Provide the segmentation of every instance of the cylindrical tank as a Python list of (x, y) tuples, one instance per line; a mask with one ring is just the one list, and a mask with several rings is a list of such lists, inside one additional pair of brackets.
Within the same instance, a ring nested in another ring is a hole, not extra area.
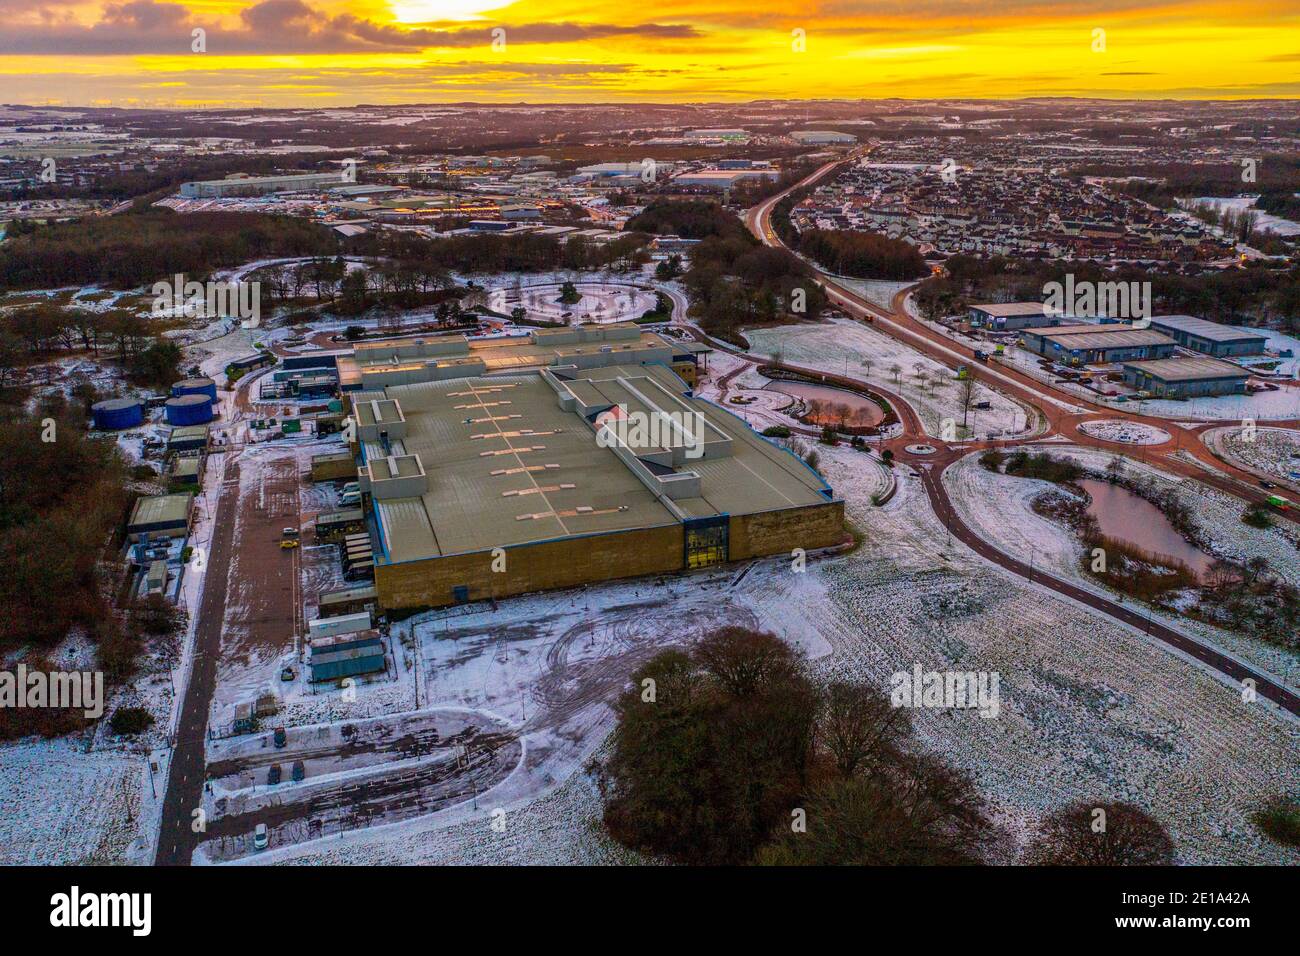
[(174, 384), (171, 389), (172, 396), (176, 397), (186, 395), (205, 395), (214, 401), (217, 397), (217, 388), (213, 379), (206, 377), (200, 377), (180, 381)]
[(102, 401), (94, 404), (91, 410), (95, 430), (119, 430), (137, 426), (143, 423), (143, 404), (140, 400), (131, 398), (116, 398)]
[(212, 399), (206, 395), (196, 394), (188, 394), (169, 399), (166, 403), (166, 417), (169, 424), (177, 426), (201, 424), (209, 422), (213, 419)]

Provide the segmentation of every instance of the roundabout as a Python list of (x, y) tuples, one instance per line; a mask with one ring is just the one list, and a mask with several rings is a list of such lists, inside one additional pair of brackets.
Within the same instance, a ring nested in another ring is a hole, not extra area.
[(572, 288), (577, 298), (570, 301), (562, 301), (564, 283), (558, 282), (497, 290), (492, 294), (491, 301), (493, 309), (507, 313), (518, 307), (524, 308), (531, 319), (572, 325), (586, 323), (603, 324), (635, 320), (656, 307), (657, 299), (655, 291), (629, 283), (586, 281), (575, 281)]

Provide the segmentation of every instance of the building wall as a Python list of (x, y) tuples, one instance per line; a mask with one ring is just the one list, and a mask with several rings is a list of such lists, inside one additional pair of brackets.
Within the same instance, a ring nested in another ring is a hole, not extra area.
[(354, 460), (350, 458), (346, 459), (321, 458), (313, 460), (311, 466), (311, 478), (313, 482), (327, 481), (345, 479), (356, 480), (358, 470)]
[(731, 517), (729, 532), (729, 558), (733, 561), (790, 552), (797, 547), (809, 551), (842, 543), (845, 536), (843, 500), (824, 504)]
[(482, 600), (629, 577), (679, 571), (684, 563), (684, 526), (675, 524), (662, 527), (572, 538), (506, 548), (506, 571), (498, 573), (492, 570), (493, 553), (487, 551), (375, 567), (375, 583), (381, 608), (410, 608), (453, 604), (455, 587), (468, 587), (468, 600)]
[(1148, 391), (1159, 397), (1184, 398), (1239, 393), (1246, 392), (1246, 379), (1213, 379), (1167, 382), (1139, 372), (1126, 370), (1124, 374), (1126, 382), (1141, 390)]

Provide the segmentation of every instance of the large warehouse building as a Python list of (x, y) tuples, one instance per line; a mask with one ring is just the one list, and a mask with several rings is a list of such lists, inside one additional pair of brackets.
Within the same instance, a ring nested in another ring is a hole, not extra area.
[(590, 367), (613, 364), (661, 363), (669, 366), (689, 384), (694, 384), (696, 348), (643, 330), (632, 322), (540, 329), (525, 336), (471, 339), (462, 334), (379, 340), (357, 344), (352, 354), (335, 357), (340, 387), (345, 392), (487, 374), (565, 366)]
[[(358, 391), (352, 396), (363, 491), (369, 496), (377, 593), (384, 608), (439, 606), (626, 577), (673, 572), (750, 558), (833, 546), (845, 540), (843, 504), (815, 472), (723, 409), (691, 396), (690, 388), (664, 364), (632, 362), (588, 367), (550, 366), (520, 373), (486, 375), (476, 366), (463, 375)], [(618, 353), (598, 353), (613, 363)]]
[(1268, 336), (1253, 332), (1245, 331), (1201, 318), (1185, 315), (1152, 316), (1150, 327), (1171, 337), (1179, 346), (1216, 357), (1259, 355), (1264, 352)]
[(1173, 354), (1176, 345), (1171, 338), (1151, 328), (1138, 328), (1126, 323), (1091, 324), (1023, 330), (1021, 336), (1026, 348), (1055, 361), (1077, 365), (1165, 358)]
[(1136, 388), (1161, 398), (1184, 398), (1242, 393), (1246, 391), (1250, 373), (1233, 364), (1210, 358), (1176, 358), (1154, 361), (1125, 362), (1122, 366), (1125, 381)]
[(986, 328), (997, 331), (1013, 331), (1029, 328), (1047, 327), (1062, 324), (1062, 315), (1049, 313), (1045, 304), (1037, 302), (1015, 302), (1011, 303), (992, 303), (974, 304), (969, 307), (968, 318), (973, 326)]
[(327, 173), (308, 173), (258, 177), (235, 175), (222, 180), (195, 181), (181, 184), (180, 195), (185, 198), (212, 198), (232, 196), (248, 196), (304, 190), (317, 190), (333, 185), (343, 185), (346, 181), (340, 172)]

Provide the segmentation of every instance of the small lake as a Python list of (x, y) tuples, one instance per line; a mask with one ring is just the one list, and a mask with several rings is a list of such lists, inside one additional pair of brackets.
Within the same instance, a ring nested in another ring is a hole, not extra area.
[(820, 384), (776, 380), (765, 387), (804, 400), (808, 410), (808, 420), (817, 425), (860, 427), (879, 425), (885, 418), (884, 411), (877, 403), (864, 396), (848, 390)]
[(1154, 554), (1169, 556), (1188, 566), (1197, 576), (1204, 576), (1214, 560), (1183, 538), (1158, 508), (1138, 495), (1118, 485), (1100, 479), (1081, 479), (1074, 482), (1089, 494), (1091, 501), (1087, 510), (1097, 521), (1102, 534)]

